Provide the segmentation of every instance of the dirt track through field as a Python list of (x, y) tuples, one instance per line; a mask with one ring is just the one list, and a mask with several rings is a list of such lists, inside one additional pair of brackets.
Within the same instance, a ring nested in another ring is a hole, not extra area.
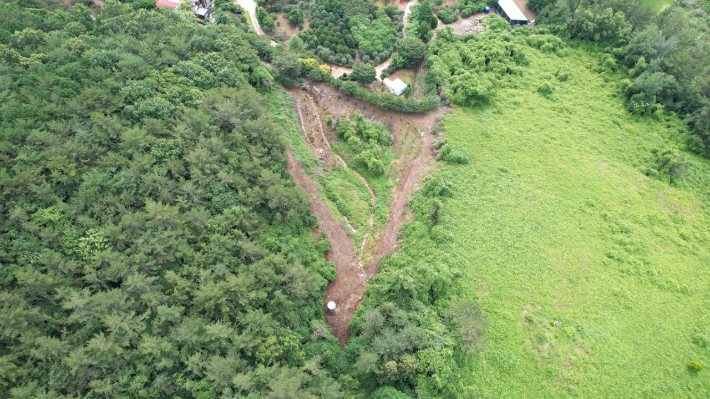
[[(351, 237), (347, 233), (345, 226), (331, 213), (327, 207), (317, 196), (317, 187), (289, 150), (289, 171), (298, 185), (312, 198), (311, 211), (317, 218), (320, 229), (332, 243), (331, 249), (326, 253), (326, 258), (334, 263), (337, 273), (337, 278), (327, 285), (324, 309), (325, 318), (342, 347), (346, 344), (350, 335), (350, 320), (357, 309), (364, 295), (368, 279), (377, 273), (379, 260), (394, 250), (398, 240), (398, 231), (404, 222), (409, 196), (413, 193), (420, 178), (425, 173), (430, 162), (434, 157), (431, 145), (437, 136), (428, 134), (438, 119), (448, 110), (441, 108), (426, 115), (416, 115), (393, 112), (388, 112), (389, 117), (405, 118), (405, 122), (389, 123), (392, 128), (415, 127), (420, 133), (419, 153), (402, 164), (401, 172), (397, 178), (398, 183), (392, 192), (390, 212), (386, 225), (376, 241), (366, 246), (370, 251), (365, 255), (366, 243), (371, 232), (367, 232), (360, 246), (360, 257), (355, 254)], [(347, 163), (337, 154), (333, 152), (322, 123), (321, 106), (333, 115), (332, 104), (327, 101), (331, 96), (313, 94), (296, 88), (290, 90), (298, 118), (302, 135), (309, 146), (312, 154), (322, 162), (325, 168), (340, 164), (347, 168)], [(325, 303), (335, 301), (338, 310), (332, 314), (327, 311)], [(376, 199), (366, 179), (353, 170), (366, 185), (370, 192), (373, 207)], [(346, 109), (354, 105), (343, 106), (343, 101), (338, 101), (339, 109), (348, 112), (356, 111)], [(327, 88), (319, 85), (319, 93), (328, 93)], [(371, 212), (369, 224), (371, 229), (375, 214)], [(401, 139), (395, 134), (395, 148)], [(377, 122), (388, 123), (384, 119)]]

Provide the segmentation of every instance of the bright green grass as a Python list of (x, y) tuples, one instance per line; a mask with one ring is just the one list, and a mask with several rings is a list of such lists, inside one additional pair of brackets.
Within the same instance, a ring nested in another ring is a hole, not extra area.
[[(474, 160), (467, 166), (443, 166), (439, 173), (454, 183), (455, 195), (447, 204), (442, 226), (452, 233), (451, 264), (464, 273), (461, 281), (467, 296), (478, 298), (490, 321), (487, 349), (471, 357), (462, 356), (461, 380), (455, 382), (462, 397), (515, 398), (581, 397), (586, 398), (674, 398), (705, 397), (709, 396), (710, 337), (710, 225), (707, 213), (708, 162), (688, 155), (692, 164), (677, 188), (641, 173), (654, 147), (666, 146), (675, 124), (636, 119), (626, 113), (613, 84), (584, 68), (594, 60), (576, 50), (564, 59), (529, 49), (530, 67), (499, 91), (491, 106), (476, 110), (458, 110), (445, 120), (447, 141), (466, 143)], [(550, 100), (535, 91), (546, 80), (557, 88)], [(552, 74), (561, 66), (572, 72), (568, 82), (558, 82)], [(697, 375), (687, 370), (688, 362), (698, 360), (707, 368)]]
[(653, 10), (657, 12), (660, 12), (674, 3), (674, 1), (672, 0), (642, 0), (641, 3), (649, 7)]

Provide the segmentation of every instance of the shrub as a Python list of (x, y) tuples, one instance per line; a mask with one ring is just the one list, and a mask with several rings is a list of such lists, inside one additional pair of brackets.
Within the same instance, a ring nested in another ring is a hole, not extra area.
[(439, 139), (433, 142), (432, 147), (434, 150), (440, 150), (446, 143), (447, 142), (443, 139)]
[(549, 96), (553, 94), (554, 88), (551, 83), (547, 82), (545, 82), (538, 88), (538, 92), (545, 96)]
[(332, 127), (332, 119), (330, 115), (326, 115), (325, 119), (325, 123), (328, 127)]
[(702, 367), (701, 363), (700, 363), (696, 361), (691, 361), (688, 366), (689, 368), (690, 369), (695, 372), (699, 372), (701, 371), (703, 367)]
[(446, 24), (449, 24), (454, 22), (458, 20), (458, 13), (447, 6), (439, 10), (437, 14), (438, 18), (443, 22)]
[(570, 75), (569, 71), (568, 71), (564, 69), (559, 69), (556, 74), (557, 79), (561, 82), (564, 82), (568, 80)]
[(437, 158), (438, 160), (442, 160), (448, 163), (453, 164), (468, 164), (471, 159), (470, 154), (467, 148), (464, 144), (460, 143), (450, 143), (443, 146)]

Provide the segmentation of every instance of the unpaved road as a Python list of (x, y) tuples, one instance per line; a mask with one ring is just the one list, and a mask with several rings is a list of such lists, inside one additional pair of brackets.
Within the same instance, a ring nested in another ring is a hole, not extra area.
[[(264, 35), (264, 32), (259, 23), (256, 16), (257, 3), (253, 0), (234, 0), (235, 3), (239, 5), (248, 12), (254, 28), (258, 35)], [(270, 42), (271, 46), (277, 46), (278, 43), (272, 40)]]
[(253, 0), (235, 0), (235, 3), (241, 6), (244, 10), (248, 12), (251, 20), (253, 24), (255, 30), (258, 35), (265, 35), (257, 20), (256, 15), (257, 3)]

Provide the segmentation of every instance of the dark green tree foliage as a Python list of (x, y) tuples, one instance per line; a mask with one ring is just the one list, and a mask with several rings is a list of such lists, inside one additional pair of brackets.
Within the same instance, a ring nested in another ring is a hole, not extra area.
[(341, 1), (332, 3), (336, 3), (336, 7), (340, 8), (341, 15), (345, 18), (349, 18), (364, 17), (370, 19), (374, 18), (377, 8), (371, 0), (343, 0)]
[(376, 80), (376, 72), (375, 67), (369, 64), (359, 62), (354, 64), (353, 70), (350, 76), (351, 79), (363, 84), (370, 84)]
[(258, 39), (228, 25), (199, 26), (189, 14), (140, 10), (133, 13), (110, 0), (96, 24), (83, 15), (49, 12), (39, 19), (36, 11), (6, 4), (0, 5), (0, 26), (13, 30), (2, 48), (0, 136), (0, 398), (48, 397), (59, 398), (92, 397), (338, 397), (341, 386), (322, 369), (317, 354), (338, 347), (326, 332), (311, 339), (320, 319), (324, 286), (336, 273), (321, 255), (329, 244), (310, 235), (314, 219), (308, 211), (308, 198), (283, 170), (287, 164), (280, 133), (264, 113), (264, 102), (253, 86), (266, 90), (273, 79), (249, 43)]
[(374, 59), (376, 63), (386, 60), (391, 55), (393, 46), (394, 46), (397, 33), (397, 29), (390, 19), (384, 11), (379, 11), (376, 19), (371, 21), (364, 18), (356, 18), (351, 21), (353, 36), (361, 52)]
[(586, 10), (576, 13), (574, 18), (567, 24), (566, 28), (572, 38), (584, 40), (614, 44), (623, 43), (631, 32), (632, 25), (627, 22), (624, 14), (620, 11), (615, 12), (612, 8), (608, 8), (600, 13), (594, 13), (590, 10)]
[(307, 49), (311, 50), (324, 60), (341, 65), (346, 64), (351, 64), (353, 59), (356, 55), (356, 42), (349, 29), (349, 18), (343, 18), (339, 7), (335, 7), (330, 3), (325, 3), (318, 0), (311, 7), (312, 18), (309, 23), (311, 29), (306, 30), (298, 35), (304, 43)]
[(403, 234), (406, 244), (401, 252), (380, 262), (380, 272), (369, 281), (366, 295), (351, 324), (352, 330), (349, 346), (361, 347), (352, 370), (359, 377), (363, 387), (385, 387), (375, 390), (372, 397), (403, 397), (400, 393), (414, 393), (428, 397), (457, 397), (455, 378), (457, 367), (454, 351), (456, 344), (455, 336), (462, 328), (475, 326), (476, 330), (469, 334), (461, 331), (461, 336), (466, 339), (467, 347), (480, 348), (485, 324), (477, 321), (478, 314), (462, 311), (459, 305), (449, 306), (449, 300), (457, 294), (456, 275), (442, 259), (446, 259), (447, 244), (451, 239), (438, 223), (446, 217), (445, 201), (452, 194), (449, 183), (439, 177), (426, 180), (421, 189), (410, 201), (415, 216), (414, 221), (403, 226)]
[(290, 87), (294, 86), (301, 73), (301, 65), (296, 57), (293, 53), (286, 51), (281, 51), (273, 58), (273, 66), (279, 74), (279, 79), (285, 86)]
[(458, 10), (451, 8), (447, 6), (442, 8), (438, 11), (437, 16), (443, 23), (448, 24), (452, 23), (458, 20)]
[(404, 68), (410, 68), (422, 60), (426, 52), (426, 46), (422, 40), (414, 36), (407, 36), (396, 43), (396, 52), (393, 58), (392, 63), (395, 69)]
[(483, 12), (487, 4), (485, 1), (479, 0), (462, 0), (454, 9), (460, 10), (462, 18), (466, 18), (476, 13)]
[(539, 13), (543, 12), (548, 6), (553, 6), (558, 2), (555, 0), (532, 0), (528, 1), (527, 6)]
[(287, 15), (288, 20), (291, 25), (296, 26), (303, 23), (304, 19), (303, 11), (298, 8), (293, 8)]
[(438, 24), (438, 20), (433, 12), (433, 7), (430, 0), (425, 0), (416, 4), (411, 7), (411, 12), (409, 16), (409, 23), (406, 28), (407, 35), (414, 35), (424, 41), (428, 41), (433, 35), (430, 29), (435, 29)]

